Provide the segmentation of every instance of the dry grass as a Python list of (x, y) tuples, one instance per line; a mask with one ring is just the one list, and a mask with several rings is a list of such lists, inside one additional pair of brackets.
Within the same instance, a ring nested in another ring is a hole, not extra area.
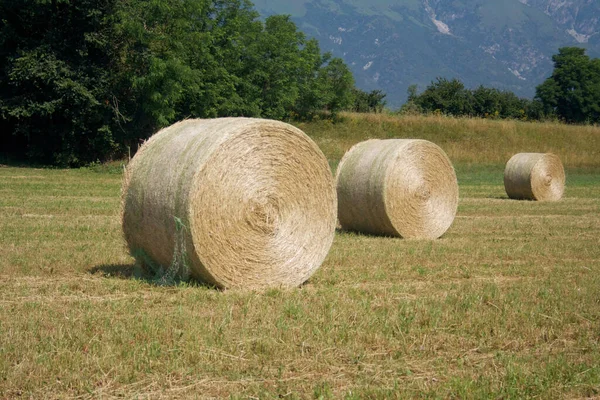
[(552, 123), (535, 123), (506, 120), (492, 120), (435, 116), (396, 116), (384, 114), (371, 114), (367, 115), (347, 113), (342, 115), (342, 121), (334, 124), (328, 121), (306, 124), (299, 124), (299, 127), (313, 138), (332, 162), (338, 161), (350, 147), (359, 142), (371, 138), (418, 138), (431, 141), (440, 146), (453, 162), (463, 164), (506, 164), (512, 155), (522, 152), (550, 152), (558, 155), (565, 166), (583, 168), (593, 168), (598, 165), (600, 157), (600, 127), (590, 126), (574, 126)]
[[(215, 398), (396, 398), (419, 397), (446, 398), (579, 398), (600, 396), (600, 167), (598, 159), (584, 170), (567, 168), (567, 186), (563, 200), (552, 204), (508, 200), (502, 184), (503, 165), (458, 164), (457, 169), (461, 198), (455, 223), (440, 240), (407, 240), (338, 233), (323, 267), (300, 289), (259, 292), (217, 290), (191, 284), (162, 288), (145, 280), (130, 278), (135, 269), (122, 241), (118, 216), (120, 175), (81, 170), (77, 171), (0, 168), (0, 398)], [(572, 159), (586, 159), (587, 155), (571, 154)]]

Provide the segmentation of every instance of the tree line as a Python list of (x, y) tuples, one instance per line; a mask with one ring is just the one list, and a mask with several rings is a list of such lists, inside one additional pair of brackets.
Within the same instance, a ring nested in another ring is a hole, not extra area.
[[(287, 16), (273, 16), (261, 20), (249, 0), (0, 0), (0, 152), (39, 163), (75, 166), (121, 156), (162, 127), (185, 118), (207, 118), (227, 116), (242, 116), (278, 119), (309, 119), (324, 112), (331, 116), (342, 110), (361, 112), (383, 112), (386, 94), (378, 89), (368, 92), (355, 88), (351, 72), (342, 60), (322, 52), (317, 41), (306, 37)], [(584, 49), (566, 47), (553, 57), (555, 66), (552, 76), (538, 87), (534, 100), (520, 98), (511, 92), (483, 87), (468, 90), (459, 80), (439, 78), (418, 95), (415, 85), (409, 88), (408, 101), (399, 112), (443, 113), (451, 115), (532, 120), (554, 118), (573, 123), (600, 123), (600, 60), (588, 58)]]
[(159, 129), (183, 118), (205, 118), (227, 116), (265, 117), (275, 119), (308, 118), (323, 110), (332, 113), (351, 107), (357, 92), (351, 72), (342, 60), (321, 51), (315, 39), (308, 40), (287, 16), (271, 16), (262, 22), (248, 0), (0, 0), (0, 147), (0, 151), (43, 163), (74, 166), (118, 156)]
[(585, 53), (585, 49), (574, 47), (563, 47), (553, 56), (554, 68), (551, 76), (536, 88), (536, 95), (532, 100), (518, 97), (513, 92), (480, 86), (475, 89), (468, 89), (457, 79), (436, 78), (422, 93), (418, 94), (416, 84), (408, 88), (408, 102), (401, 107), (400, 112), (441, 113), (456, 116), (468, 116), (486, 118), (508, 118), (526, 120), (538, 120), (553, 119), (571, 123), (600, 123), (600, 59), (592, 59)]

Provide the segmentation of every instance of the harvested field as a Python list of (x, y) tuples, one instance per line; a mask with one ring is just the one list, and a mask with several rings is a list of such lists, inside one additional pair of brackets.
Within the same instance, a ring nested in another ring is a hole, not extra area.
[[(600, 396), (600, 165), (589, 165), (588, 159), (575, 169), (565, 162), (567, 181), (564, 197), (558, 203), (508, 200), (503, 184), (504, 161), (492, 164), (475, 161), (455, 164), (461, 194), (456, 220), (439, 240), (411, 240), (338, 232), (325, 263), (306, 284), (297, 289), (257, 291), (220, 291), (193, 283), (159, 287), (137, 271), (122, 239), (119, 212), (120, 170), (58, 170), (0, 167), (0, 398), (190, 398), (391, 398), (424, 397), (447, 398), (583, 398)], [(338, 161), (332, 152), (325, 152), (333, 165)]]

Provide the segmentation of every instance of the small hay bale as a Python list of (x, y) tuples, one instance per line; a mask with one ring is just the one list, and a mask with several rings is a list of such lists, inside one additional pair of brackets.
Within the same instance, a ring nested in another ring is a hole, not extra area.
[(387, 140), (370, 140), (359, 143), (351, 148), (340, 161), (336, 175), (338, 199), (338, 218), (343, 229), (375, 234), (398, 236), (405, 238), (438, 238), (450, 227), (456, 214), (458, 202), (458, 187), (456, 175), (452, 165), (444, 151), (436, 145), (426, 140), (410, 139), (389, 139)]
[(334, 237), (336, 222), (336, 195), (333, 178), (326, 158), (314, 142), (300, 130), (282, 122), (248, 118), (223, 118), (208, 120), (185, 120), (162, 130), (150, 138), (130, 162), (124, 178), (122, 223), (125, 238), (132, 255), (141, 263), (158, 265), (168, 275), (185, 276), (184, 270), (198, 280), (224, 288), (256, 289), (270, 287), (289, 287), (301, 285), (318, 269), (328, 252)]
[(511, 199), (523, 199), (543, 201), (556, 201), (560, 200), (564, 192), (565, 180), (565, 174), (563, 166), (558, 156), (550, 153), (518, 153), (511, 157), (506, 165), (504, 175), (504, 184), (506, 192)]

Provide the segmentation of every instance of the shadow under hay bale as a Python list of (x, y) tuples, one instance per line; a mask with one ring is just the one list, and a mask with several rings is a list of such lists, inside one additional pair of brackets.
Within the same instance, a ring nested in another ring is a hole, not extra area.
[(455, 172), (450, 161), (442, 149), (429, 141), (405, 139), (389, 139), (387, 140), (370, 140), (357, 144), (349, 150), (340, 162), (336, 176), (338, 199), (338, 218), (343, 229), (378, 235), (399, 236), (405, 238), (437, 238), (444, 234), (451, 225), (456, 214), (458, 203), (458, 185)]
[(521, 200), (556, 201), (560, 200), (563, 196), (565, 185), (565, 174), (563, 166), (559, 157), (550, 153), (517, 153), (507, 162), (504, 174), (504, 184), (507, 195), (512, 199)]
[(137, 268), (135, 263), (131, 264), (105, 264), (93, 267), (88, 272), (94, 275), (99, 274), (105, 277), (114, 277), (124, 279), (128, 279), (136, 277), (136, 270)]
[[(130, 279), (143, 281), (156, 286), (175, 286), (182, 283), (183, 279), (174, 279), (170, 280), (166, 279), (165, 275), (159, 272), (155, 272), (148, 268), (141, 266), (138, 262), (130, 264), (103, 264), (89, 269), (88, 272), (93, 275), (100, 275), (105, 278)], [(214, 288), (214, 286), (200, 282), (195, 281), (191, 284), (201, 287)]]
[(301, 285), (318, 269), (328, 252), (334, 238), (337, 204), (334, 183), (326, 158), (314, 142), (299, 129), (281, 122), (248, 118), (225, 118), (209, 120), (185, 120), (164, 129), (149, 139), (132, 160), (126, 171), (123, 187), (123, 232), (131, 253), (142, 264), (156, 270), (161, 267), (166, 276), (186, 279), (187, 274), (200, 281), (222, 288), (258, 288)]

